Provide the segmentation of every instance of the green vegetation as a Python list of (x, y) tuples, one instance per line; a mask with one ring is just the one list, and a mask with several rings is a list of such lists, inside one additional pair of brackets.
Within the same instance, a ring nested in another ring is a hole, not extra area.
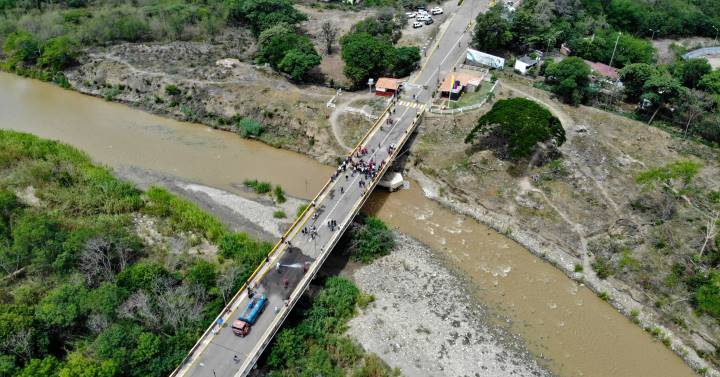
[(569, 57), (557, 63), (546, 62), (545, 73), (546, 79), (546, 83), (552, 85), (552, 91), (560, 97), (565, 102), (574, 105), (580, 104), (586, 96), (589, 88), (590, 78), (589, 80), (590, 69), (586, 63), (581, 59), (576, 57)]
[(268, 182), (264, 182), (256, 180), (255, 179), (251, 180), (248, 179), (243, 182), (245, 186), (252, 189), (258, 194), (265, 194), (271, 192), (272, 188), (272, 185)]
[(303, 213), (309, 206), (309, 204), (303, 204), (299, 205), (296, 211), (296, 217), (300, 217)]
[(263, 124), (253, 119), (249, 118), (242, 118), (237, 122), (237, 127), (242, 137), (259, 137), (264, 132), (264, 128)]
[(286, 218), (287, 216), (285, 212), (281, 210), (278, 210), (273, 213), (273, 217), (279, 219)]
[(399, 370), (389, 370), (375, 354), (365, 354), (362, 347), (349, 338), (342, 335), (345, 330), (347, 321), (353, 316), (360, 299), (367, 301), (355, 286), (348, 280), (338, 277), (331, 277), (326, 280), (322, 289), (313, 300), (311, 305), (298, 305), (303, 309), (293, 311), (283, 327), (271, 343), (265, 363), (271, 370), (269, 376), (277, 377), (284, 376), (375, 376), (379, 377), (400, 376)]
[(367, 263), (377, 258), (388, 254), (395, 247), (395, 242), (391, 231), (383, 221), (378, 218), (370, 216), (363, 219), (360, 225), (351, 229), (351, 242), (349, 248), (352, 258), (361, 262)]
[[(596, 32), (593, 38), (580, 38), (570, 41), (569, 45), (574, 54), (588, 60), (592, 61), (609, 63), (612, 60), (614, 67), (622, 68), (626, 65), (634, 63), (643, 63), (650, 64), (654, 63), (654, 49), (649, 41), (635, 37), (626, 33), (622, 34), (621, 33), (608, 30)], [(612, 55), (614, 49), (615, 51), (614, 59)], [(617, 40), (617, 48), (614, 47)]]
[(387, 75), (395, 77), (401, 77), (406, 76), (416, 69), (420, 60), (420, 53), (418, 47), (394, 47), (393, 45), (400, 37), (401, 30), (407, 20), (403, 14), (382, 13), (376, 18), (369, 18), (360, 22), (353, 27), (352, 31), (341, 38), (340, 42), (342, 49), (342, 58), (345, 63), (344, 73), (353, 83), (356, 88), (366, 85), (368, 79)]
[(320, 56), (318, 55), (308, 37), (296, 33), (291, 26), (285, 23), (279, 23), (264, 30), (260, 34), (258, 39), (260, 46), (257, 56), (257, 60), (261, 63), (268, 63), (273, 67), (291, 76), (292, 79), (297, 80), (303, 79), (311, 69), (320, 64)]
[(277, 203), (282, 203), (286, 202), (286, 198), (285, 193), (281, 186), (277, 185), (274, 189), (273, 192), (273, 196), (274, 196)]
[[(86, 155), (69, 146), (16, 132), (0, 131), (0, 270), (3, 274), (0, 343), (2, 376), (44, 376), (129, 377), (166, 376), (176, 367), (232, 293), (238, 289), (249, 274), (264, 258), (271, 245), (254, 241), (246, 235), (225, 230), (216, 219), (158, 187), (143, 193), (128, 183), (114, 178), (107, 169), (93, 165)], [(191, 256), (186, 249), (169, 254), (164, 244), (147, 245), (135, 228), (151, 227), (170, 237), (184, 237), (181, 233), (199, 234), (218, 241), (223, 260), (210, 256), (202, 258)], [(30, 187), (36, 200), (21, 199), (16, 193), (27, 192)]]
[(480, 13), (477, 17), (472, 42), (475, 47), (483, 51), (497, 51), (508, 47), (512, 39), (511, 23), (507, 18), (503, 16), (503, 5), (497, 4), (484, 13)]
[(465, 139), (465, 143), (475, 143), (478, 135), (485, 135), (480, 141), (481, 146), (493, 147), (499, 156), (515, 160), (527, 157), (533, 154), (538, 143), (554, 144), (557, 148), (565, 142), (565, 133), (559, 120), (543, 107), (532, 101), (521, 98), (514, 98), (498, 101), (494, 104), (491, 110), (478, 119), (478, 123), (470, 132)]

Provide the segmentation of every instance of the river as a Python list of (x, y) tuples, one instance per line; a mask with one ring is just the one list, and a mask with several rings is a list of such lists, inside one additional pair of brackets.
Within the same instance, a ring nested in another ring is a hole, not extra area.
[[(634, 377), (643, 376), (695, 376), (682, 360), (587, 289), (568, 278), (556, 268), (534, 256), (518, 244), (472, 219), (455, 213), (424, 197), (415, 183), (411, 181), (411, 188), (391, 194), (376, 192), (364, 210), (376, 214), (394, 227), (426, 244), (444, 256), (473, 282), (473, 291), (479, 300), (511, 321), (509, 329), (523, 337), (531, 351), (549, 360), (548, 367), (560, 376)], [(124, 106), (62, 89), (52, 85), (0, 72), (0, 127), (32, 133), (42, 137), (63, 141), (84, 150), (96, 161), (116, 168), (137, 167), (222, 189), (241, 195), (248, 195), (240, 187), (244, 179), (259, 179), (282, 185), (290, 195), (309, 199), (324, 184), (332, 169), (304, 156), (242, 139), (236, 135), (199, 125), (173, 121)]]

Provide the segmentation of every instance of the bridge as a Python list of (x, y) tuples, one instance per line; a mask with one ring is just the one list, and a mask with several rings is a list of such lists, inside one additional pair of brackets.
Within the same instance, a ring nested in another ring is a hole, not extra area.
[[(360, 173), (353, 174), (349, 168), (330, 178), (311, 203), (286, 232), (261, 264), (204, 333), (171, 377), (243, 377), (249, 374), (258, 359), (319, 270), (338, 241), (371, 194), (373, 190), (418, 126), (437, 86), (444, 75), (450, 72), (464, 53), (470, 37), (467, 32), (474, 17), (486, 3), (482, 0), (465, 0), (453, 14), (429, 51), (424, 51), (429, 56), (420, 70), (405, 85), (400, 98), (393, 99), (378, 120), (362, 139), (348, 157), (367, 162), (373, 160), (380, 169), (371, 179)], [(242, 338), (234, 335), (230, 326), (249, 302), (248, 287), (252, 287), (256, 293), (266, 295), (268, 303), (264, 313), (260, 316), (248, 335)], [(302, 229), (316, 229), (316, 235), (312, 237)], [(338, 225), (332, 228), (327, 225), (331, 220)]]

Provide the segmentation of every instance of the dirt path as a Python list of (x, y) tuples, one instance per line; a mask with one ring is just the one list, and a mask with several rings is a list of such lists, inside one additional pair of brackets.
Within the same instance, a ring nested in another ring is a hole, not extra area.
[[(553, 115), (559, 119), (564, 128), (568, 139), (566, 145), (572, 145), (573, 140), (576, 135), (576, 122), (556, 104), (546, 99), (541, 98), (534, 93), (538, 90), (533, 88), (529, 88), (532, 92), (528, 92), (528, 87), (523, 87), (508, 83), (505, 79), (499, 83), (503, 87), (520, 94), (524, 97), (539, 103), (547, 107)], [(572, 154), (567, 154), (565, 158), (574, 164), (587, 179), (591, 180), (598, 191), (612, 209), (615, 216), (619, 217), (620, 212), (618, 204), (613, 200), (602, 185), (595, 176), (586, 166), (585, 161), (580, 161), (576, 155)]]
[(365, 93), (360, 94), (356, 93), (343, 93), (336, 98), (341, 98), (341, 100), (337, 102), (335, 107), (329, 119), (333, 135), (340, 146), (347, 151), (351, 151), (354, 147), (346, 145), (343, 136), (340, 123), (338, 118), (344, 113), (351, 109), (362, 111), (362, 114), (366, 116), (372, 114), (367, 114), (364, 110), (352, 108), (348, 106), (355, 101), (361, 99), (366, 99), (373, 98), (373, 94)]

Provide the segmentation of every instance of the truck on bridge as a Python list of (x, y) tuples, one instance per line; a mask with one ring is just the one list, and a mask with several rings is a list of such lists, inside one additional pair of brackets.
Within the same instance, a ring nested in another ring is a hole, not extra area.
[(249, 333), (251, 328), (264, 309), (268, 301), (266, 296), (264, 294), (251, 300), (250, 300), (243, 314), (238, 319), (233, 322), (232, 329), (233, 333), (237, 336), (244, 337)]

